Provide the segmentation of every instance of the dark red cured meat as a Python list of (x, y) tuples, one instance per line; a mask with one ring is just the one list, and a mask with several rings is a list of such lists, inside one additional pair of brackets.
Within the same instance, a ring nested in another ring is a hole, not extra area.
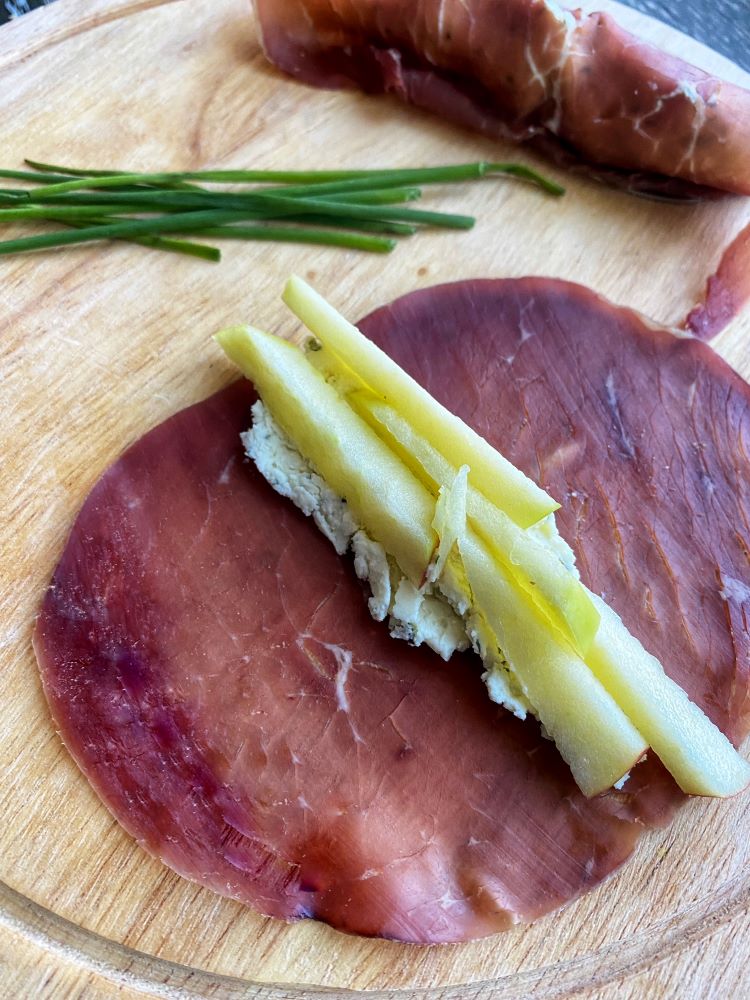
[[(750, 92), (716, 78), (635, 38), (606, 14), (564, 11), (549, 0), (284, 0), (255, 0), (264, 48), (269, 59), (282, 70), (310, 84), (326, 87), (356, 86), (370, 93), (390, 92), (415, 105), (492, 137), (528, 141), (569, 165), (577, 160), (592, 165), (601, 178), (663, 197), (695, 197), (707, 193), (693, 186), (750, 194)], [(599, 168), (613, 168), (621, 173), (603, 174)], [(658, 176), (678, 179), (666, 185)]]
[[(35, 639), (45, 690), (62, 737), (105, 803), (143, 846), (186, 876), (278, 917), (315, 916), (343, 930), (421, 942), (464, 940), (535, 918), (594, 886), (627, 858), (645, 824), (666, 822), (683, 797), (655, 759), (638, 766), (625, 791), (585, 801), (553, 748), (532, 722), (522, 723), (488, 702), (474, 656), (455, 657), (450, 663), (389, 638), (385, 626), (371, 621), (352, 568), (290, 503), (277, 495), (242, 458), (237, 434), (248, 425), (251, 388), (239, 383), (164, 423), (134, 445), (93, 489), (76, 523), (40, 613)], [(431, 390), (563, 500), (562, 530), (575, 545), (586, 581), (605, 596), (719, 725), (736, 741), (748, 730), (746, 609), (748, 461), (741, 443), (748, 433), (747, 386), (703, 344), (648, 327), (635, 313), (612, 307), (578, 286), (540, 279), (463, 283), (413, 294), (370, 316), (362, 326)]]
[(750, 299), (750, 224), (737, 235), (723, 254), (717, 272), (708, 279), (704, 301), (693, 309), (688, 316), (685, 323), (686, 328), (695, 336), (708, 341), (719, 333), (735, 318)]

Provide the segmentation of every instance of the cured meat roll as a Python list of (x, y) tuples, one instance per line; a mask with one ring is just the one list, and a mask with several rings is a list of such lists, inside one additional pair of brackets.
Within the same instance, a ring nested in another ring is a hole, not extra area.
[[(310, 84), (326, 87), (357, 86), (368, 92), (392, 92), (406, 101), (491, 136), (531, 142), (562, 161), (582, 160), (596, 170), (613, 167), (634, 190), (679, 196), (688, 194), (685, 184), (750, 195), (750, 92), (723, 81), (634, 37), (607, 14), (565, 10), (553, 0), (278, 0), (255, 0), (265, 53), (280, 69)], [(659, 177), (684, 182), (664, 186)]]

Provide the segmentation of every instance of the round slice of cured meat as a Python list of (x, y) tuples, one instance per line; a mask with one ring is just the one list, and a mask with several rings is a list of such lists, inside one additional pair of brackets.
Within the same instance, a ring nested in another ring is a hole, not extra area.
[[(35, 643), (45, 690), (62, 738), (103, 801), (140, 844), (181, 874), (277, 918), (316, 917), (342, 930), (416, 942), (464, 941), (539, 917), (593, 887), (627, 859), (645, 825), (666, 823), (683, 796), (654, 757), (637, 767), (623, 789), (587, 801), (534, 721), (521, 722), (487, 700), (477, 658), (462, 654), (445, 663), (428, 650), (392, 640), (383, 624), (372, 621), (353, 569), (291, 503), (277, 495), (243, 457), (238, 433), (248, 426), (253, 389), (242, 381), (165, 422), (132, 446), (94, 487), (76, 522), (39, 613)], [(748, 483), (749, 388), (703, 343), (654, 328), (632, 311), (615, 308), (579, 286), (539, 279), (458, 283), (415, 293), (367, 317), (361, 327), (434, 394), (561, 500), (560, 529), (575, 549), (585, 582), (604, 597), (716, 723), (737, 742), (748, 730)]]

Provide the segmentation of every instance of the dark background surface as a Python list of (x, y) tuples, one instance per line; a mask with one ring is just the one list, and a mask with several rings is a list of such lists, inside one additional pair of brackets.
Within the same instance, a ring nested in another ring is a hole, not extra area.
[[(750, 0), (622, 0), (628, 5), (665, 21), (728, 56), (746, 69), (750, 70)], [(54, 0), (0, 0), (0, 23), (35, 8), (46, 5)], [(575, 0), (566, 0), (565, 6), (575, 7)]]
[(642, 11), (670, 24), (731, 58), (746, 69), (750, 71), (750, 0), (620, 0), (628, 5)]

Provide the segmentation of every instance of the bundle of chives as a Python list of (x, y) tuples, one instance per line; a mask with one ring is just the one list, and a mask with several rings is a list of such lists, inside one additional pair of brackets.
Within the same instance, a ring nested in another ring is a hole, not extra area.
[[(336, 246), (372, 252), (389, 252), (396, 244), (394, 237), (411, 235), (423, 228), (470, 229), (476, 220), (471, 216), (403, 207), (421, 197), (421, 185), (475, 180), (502, 175), (518, 177), (553, 195), (561, 195), (564, 189), (524, 165), (485, 162), (407, 169), (312, 171), (222, 170), (143, 173), (79, 169), (27, 160), (28, 170), (0, 170), (0, 178), (26, 185), (0, 189), (0, 222), (25, 221), (63, 223), (65, 229), (0, 242), (0, 255), (110, 239), (131, 241), (149, 247), (214, 260), (221, 259), (218, 248), (193, 241), (197, 238), (282, 241)], [(245, 185), (242, 190), (219, 190), (205, 186), (219, 184)], [(193, 236), (192, 240), (170, 238), (175, 233)]]

